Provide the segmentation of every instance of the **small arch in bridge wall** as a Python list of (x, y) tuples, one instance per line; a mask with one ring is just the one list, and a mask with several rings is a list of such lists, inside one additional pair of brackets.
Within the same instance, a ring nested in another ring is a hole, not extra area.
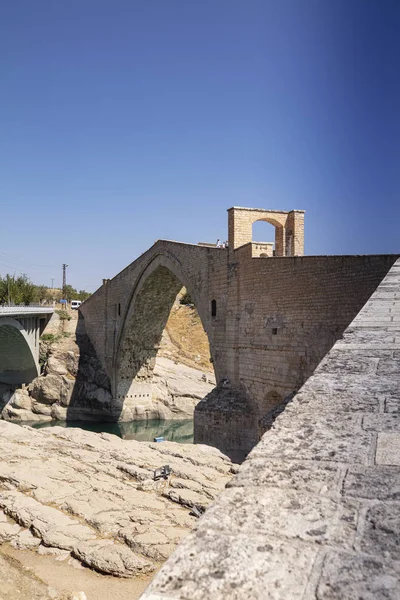
[(114, 398), (122, 410), (122, 406), (130, 405), (134, 408), (135, 403), (140, 403), (140, 398), (152, 398), (152, 378), (157, 354), (160, 346), (161, 338), (173, 305), (180, 290), (185, 287), (194, 301), (204, 329), (207, 334), (209, 318), (206, 314), (205, 307), (199, 299), (196, 288), (187, 276), (180, 264), (172, 258), (164, 254), (158, 254), (143, 270), (132, 293), (116, 345), (113, 363), (112, 390)]
[(27, 334), (20, 322), (12, 318), (1, 318), (0, 323), (0, 382), (13, 385), (19, 385), (23, 383), (29, 383), (39, 374), (39, 370), (37, 362)]

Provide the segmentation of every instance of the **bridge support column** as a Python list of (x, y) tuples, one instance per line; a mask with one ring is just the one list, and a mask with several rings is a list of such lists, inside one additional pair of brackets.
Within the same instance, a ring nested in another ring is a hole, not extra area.
[(218, 448), (235, 462), (241, 462), (249, 452), (259, 441), (258, 428), (258, 415), (256, 407), (252, 405), (243, 388), (231, 386), (227, 380), (222, 380), (222, 382), (196, 406), (194, 414), (194, 442), (213, 446)]

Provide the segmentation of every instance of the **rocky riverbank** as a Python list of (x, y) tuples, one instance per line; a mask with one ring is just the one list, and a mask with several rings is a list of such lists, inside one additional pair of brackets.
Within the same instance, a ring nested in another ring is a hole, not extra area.
[[(215, 449), (207, 446), (180, 445), (171, 442), (151, 443), (122, 440), (113, 435), (92, 433), (77, 429), (55, 428), (36, 430), (0, 420), (0, 544), (0, 554), (5, 562), (0, 561), (0, 571), (7, 567), (18, 568), (18, 564), (10, 565), (4, 558), (12, 556), (26, 566), (28, 554), (34, 577), (36, 561), (31, 556), (44, 557), (56, 564), (61, 562), (67, 575), (60, 589), (49, 581), (52, 595), (25, 596), (31, 598), (69, 598), (73, 592), (83, 591), (89, 600), (108, 598), (134, 598), (131, 587), (128, 595), (113, 595), (106, 585), (111, 577), (148, 579), (174, 549), (179, 540), (195, 526), (196, 518), (226, 485), (236, 468), (228, 458)], [(82, 565), (100, 573), (104, 579), (102, 595), (90, 595), (87, 590), (74, 588), (74, 568)], [(166, 480), (154, 481), (154, 470), (166, 464), (172, 468), (172, 475)], [(13, 599), (21, 596), (11, 594), (5, 597)]]
[[(41, 347), (43, 366), (43, 373), (28, 385), (13, 391), (4, 389), (0, 392), (5, 406), (2, 412), (3, 419), (10, 421), (93, 420), (117, 420), (122, 422), (147, 419), (192, 419), (195, 405), (215, 387), (215, 380), (212, 374), (178, 362), (179, 351), (169, 340), (168, 333), (163, 343), (163, 356), (157, 357), (153, 379), (153, 398), (143, 398), (140, 403), (125, 401), (122, 409), (112, 399), (110, 381), (95, 353), (93, 348), (83, 329), (83, 322), (78, 320), (77, 312), (72, 312), (69, 320), (59, 320), (57, 314), (47, 329)], [(188, 314), (185, 321), (191, 318)]]

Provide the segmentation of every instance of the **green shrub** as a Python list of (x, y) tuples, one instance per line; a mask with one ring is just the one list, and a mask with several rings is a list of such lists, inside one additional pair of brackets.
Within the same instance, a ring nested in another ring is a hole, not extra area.
[(59, 338), (59, 336), (49, 333), (45, 334), (41, 334), (43, 335), (40, 337), (41, 342), (42, 341), (53, 343), (56, 342)]
[(71, 319), (71, 317), (66, 310), (58, 310), (54, 311), (59, 315), (60, 320), (66, 320), (70, 321)]
[(193, 306), (194, 304), (193, 300), (188, 292), (186, 291), (181, 297), (179, 301), (181, 305), (189, 305)]

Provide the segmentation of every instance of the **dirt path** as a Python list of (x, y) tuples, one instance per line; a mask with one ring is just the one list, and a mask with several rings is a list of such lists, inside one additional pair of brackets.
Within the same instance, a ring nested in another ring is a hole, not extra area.
[(87, 600), (137, 600), (149, 583), (153, 575), (147, 577), (143, 576), (132, 579), (125, 579), (109, 576), (101, 575), (87, 568), (82, 567), (77, 561), (71, 560), (63, 562), (55, 560), (53, 556), (42, 556), (32, 551), (26, 550), (17, 550), (8, 544), (0, 547), (0, 600), (41, 600), (53, 598), (57, 600), (69, 600), (82, 591), (85, 593)]

